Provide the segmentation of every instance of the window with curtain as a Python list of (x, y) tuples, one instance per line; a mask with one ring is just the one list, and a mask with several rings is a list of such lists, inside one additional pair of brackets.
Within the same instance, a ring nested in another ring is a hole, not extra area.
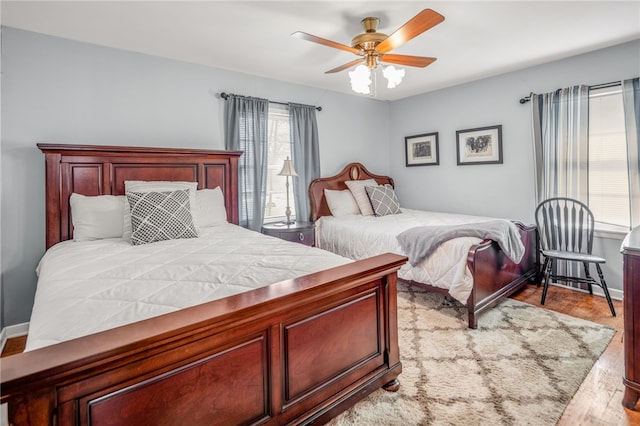
[(589, 90), (589, 137), (588, 160), (588, 204), (599, 224), (618, 226), (628, 229), (630, 225), (630, 207), (628, 162), (623, 103), (621, 86), (616, 86)]
[(290, 177), (290, 208), (298, 220), (305, 221), (309, 220), (309, 199), (307, 190), (312, 180), (318, 178), (320, 170), (319, 143), (316, 115), (316, 107), (292, 103), (279, 107), (265, 99), (249, 97), (232, 94), (224, 94), (225, 103), (224, 120), (226, 149), (244, 151), (238, 163), (239, 210), (239, 221), (240, 225), (259, 232), (266, 216), (270, 222), (285, 215), (287, 191), (286, 186), (286, 177), (278, 175), (288, 155), (298, 176)]
[(627, 232), (631, 227), (640, 226), (640, 78), (636, 78), (592, 89), (582, 85), (557, 90), (553, 92), (531, 96), (532, 103), (536, 181), (536, 196), (538, 202), (556, 196), (573, 198), (588, 204), (596, 219), (596, 229), (602, 231)]
[[(290, 131), (289, 112), (287, 107), (274, 104), (269, 105), (268, 120), (268, 167), (266, 187), (266, 197), (264, 215), (265, 222), (277, 221), (285, 218), (286, 201), (287, 197), (286, 190), (286, 177), (278, 175), (286, 158), (292, 158), (292, 147), (290, 135)], [(292, 178), (289, 177), (290, 186), (289, 191), (291, 214), (292, 219), (295, 218), (295, 205), (292, 190)]]

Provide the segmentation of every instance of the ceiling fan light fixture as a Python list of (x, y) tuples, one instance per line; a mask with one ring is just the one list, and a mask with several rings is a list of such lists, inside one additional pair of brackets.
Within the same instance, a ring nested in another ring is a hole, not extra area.
[(387, 88), (394, 88), (401, 83), (405, 75), (405, 69), (398, 69), (391, 65), (383, 68), (383, 75), (387, 80)]
[(357, 66), (353, 71), (349, 71), (348, 75), (349, 74), (351, 85), (352, 90), (357, 93), (364, 94), (370, 94), (371, 74), (371, 70), (367, 66), (360, 64), (362, 65)]
[[(360, 64), (357, 68), (349, 73), (352, 90), (362, 94), (370, 94), (372, 90), (375, 97), (377, 75), (375, 71), (379, 62), (407, 66), (424, 68), (434, 62), (437, 58), (388, 53), (444, 21), (444, 16), (430, 9), (424, 9), (406, 22), (390, 35), (377, 32), (377, 27), (380, 20), (374, 17), (366, 17), (361, 22), (365, 32), (357, 35), (352, 40), (350, 46), (299, 31), (292, 33), (293, 36), (327, 46), (356, 54), (359, 58), (325, 72), (327, 74), (339, 72)], [(388, 88), (393, 88), (400, 84), (405, 75), (405, 69), (397, 69), (393, 66), (389, 66), (382, 71), (384, 76), (388, 81)]]

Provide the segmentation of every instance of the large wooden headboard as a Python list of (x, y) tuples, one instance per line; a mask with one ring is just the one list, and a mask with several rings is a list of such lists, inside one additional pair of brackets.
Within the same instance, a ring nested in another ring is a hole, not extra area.
[(331, 214), (327, 204), (324, 192), (325, 189), (336, 190), (343, 190), (348, 189), (345, 183), (348, 180), (359, 180), (374, 179), (379, 185), (390, 184), (393, 188), (394, 184), (393, 178), (387, 176), (377, 175), (370, 172), (360, 163), (355, 162), (347, 164), (341, 172), (334, 176), (314, 180), (310, 185), (309, 190), (309, 194), (311, 205), (311, 216), (313, 221), (323, 216), (330, 216)]
[(97, 195), (125, 195), (124, 180), (165, 181), (198, 181), (198, 189), (221, 187), (224, 195), (228, 221), (238, 225), (238, 160), (242, 152), (193, 149), (135, 147), (49, 144), (36, 144), (45, 155), (46, 169), (46, 249), (59, 242), (70, 239), (73, 235), (69, 198), (72, 193), (92, 196)]

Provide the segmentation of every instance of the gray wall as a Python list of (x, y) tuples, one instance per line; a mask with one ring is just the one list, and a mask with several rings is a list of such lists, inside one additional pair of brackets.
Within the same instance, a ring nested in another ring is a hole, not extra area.
[(389, 127), (388, 104), (367, 98), (352, 96), (171, 60), (62, 39), (5, 27), (2, 31), (2, 133), (1, 160), (2, 310), (2, 327), (28, 321), (36, 285), (35, 268), (44, 251), (44, 156), (36, 147), (37, 142), (203, 148), (223, 149), (223, 101), (215, 96), (222, 91), (320, 106), (324, 109), (317, 114), (320, 138), (321, 172), (325, 175), (337, 173), (350, 161), (361, 161), (380, 173), (389, 173), (389, 159), (379, 153), (388, 151)]
[[(323, 111), (318, 113), (322, 175), (335, 174), (349, 161), (360, 161), (375, 173), (393, 175), (402, 205), (410, 207), (478, 214), (532, 221), (535, 202), (533, 195), (529, 105), (518, 105), (517, 100), (531, 91), (540, 92), (578, 83), (596, 84), (639, 75), (640, 40), (574, 58), (389, 103), (281, 82), (177, 61), (91, 45), (4, 27), (2, 31), (1, 122), (1, 204), (2, 302), (1, 327), (28, 321), (36, 284), (35, 268), (44, 251), (44, 161), (36, 142), (206, 148), (223, 149), (222, 101), (215, 96), (222, 91), (323, 106)], [(502, 123), (503, 127), (504, 165), (456, 166), (455, 130)], [(434, 131), (440, 132), (440, 166), (406, 168), (404, 164), (404, 136)], [(621, 288), (621, 263), (618, 240), (603, 240), (595, 247), (608, 257), (608, 277), (613, 287)]]
[[(534, 168), (532, 154), (531, 103), (519, 104), (518, 100), (532, 92), (541, 93), (577, 84), (595, 85), (640, 76), (640, 39), (582, 55), (397, 101), (391, 104), (391, 130), (390, 149), (391, 173), (395, 180), (400, 201), (404, 206), (430, 210), (474, 214), (516, 219), (533, 224), (536, 202), (534, 192)], [(503, 164), (457, 166), (456, 151), (456, 130), (468, 129), (499, 124), (503, 125)], [(439, 132), (440, 166), (405, 167), (404, 136)], [(608, 261), (605, 272), (609, 287), (622, 290), (622, 259), (619, 251), (621, 239), (602, 238), (595, 242), (594, 250), (604, 255)]]

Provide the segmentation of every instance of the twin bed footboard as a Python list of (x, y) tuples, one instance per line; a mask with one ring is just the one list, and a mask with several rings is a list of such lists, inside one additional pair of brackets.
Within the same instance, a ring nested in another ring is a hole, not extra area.
[[(538, 278), (539, 264), (539, 246), (537, 230), (535, 226), (527, 226), (519, 222), (514, 222), (518, 228), (525, 248), (525, 252), (520, 263), (515, 263), (502, 251), (497, 242), (490, 240), (484, 240), (470, 248), (467, 257), (467, 265), (473, 277), (473, 284), (470, 296), (467, 300), (468, 322), (469, 328), (476, 329), (478, 324), (478, 316), (496, 304), (502, 299), (512, 294), (531, 282), (535, 282)], [(430, 285), (413, 281), (408, 282), (414, 286), (447, 295), (448, 290)]]
[(407, 258), (392, 254), (386, 254), (323, 271), (52, 346), (4, 358), (1, 367), (2, 403), (8, 403), (10, 424), (17, 425), (159, 425), (302, 424), (323, 423), (379, 387), (397, 390), (397, 377), (401, 371), (397, 331), (396, 273)]
[(468, 266), (473, 276), (474, 283), (472, 291), (467, 302), (468, 312), (468, 322), (470, 328), (477, 328), (477, 316), (494, 305), (501, 299), (514, 293), (528, 283), (536, 280), (539, 268), (539, 245), (537, 231), (535, 226), (526, 226), (519, 222), (514, 222), (519, 229), (525, 251), (524, 255), (520, 263), (513, 263), (500, 248), (496, 242), (491, 240), (485, 240), (470, 249), (467, 260)]

